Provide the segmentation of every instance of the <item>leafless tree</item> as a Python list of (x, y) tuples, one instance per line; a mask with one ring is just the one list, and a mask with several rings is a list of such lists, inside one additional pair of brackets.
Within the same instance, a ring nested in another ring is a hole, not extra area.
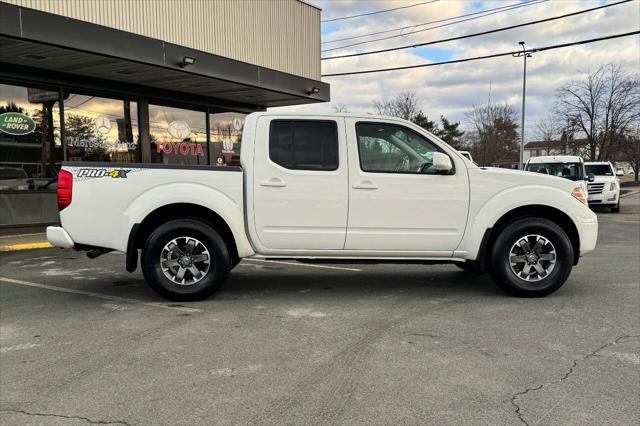
[(634, 172), (634, 179), (637, 183), (639, 179), (640, 169), (640, 123), (636, 123), (635, 127), (630, 130), (622, 137), (618, 140), (618, 159), (629, 162)]
[(402, 92), (391, 98), (383, 98), (374, 100), (373, 104), (376, 114), (401, 118), (407, 120), (413, 120), (420, 111), (420, 102), (415, 92), (411, 91), (405, 91), (407, 92)]
[(342, 103), (336, 103), (332, 105), (332, 112), (337, 113), (349, 113), (351, 112), (349, 108), (346, 104)]
[(471, 130), (468, 134), (468, 142), (471, 146), (472, 154), (475, 160), (484, 166), (490, 165), (497, 160), (504, 158), (516, 152), (518, 147), (519, 137), (518, 133), (517, 116), (512, 106), (506, 103), (502, 104), (487, 103), (479, 105), (474, 104), (471, 110), (466, 113)]
[(539, 120), (536, 125), (535, 132), (535, 137), (540, 141), (544, 143), (544, 155), (551, 155), (553, 148), (558, 148), (558, 142), (560, 141), (562, 132), (561, 127), (553, 115), (549, 115)]
[(563, 118), (567, 127), (577, 133), (583, 133), (587, 140), (588, 153), (590, 160), (609, 160), (617, 145), (617, 140), (624, 135), (632, 124), (640, 120), (640, 98), (639, 79), (637, 75), (632, 75), (623, 71), (619, 65), (607, 64), (588, 74), (585, 79), (573, 81), (557, 89), (555, 111), (558, 116)]

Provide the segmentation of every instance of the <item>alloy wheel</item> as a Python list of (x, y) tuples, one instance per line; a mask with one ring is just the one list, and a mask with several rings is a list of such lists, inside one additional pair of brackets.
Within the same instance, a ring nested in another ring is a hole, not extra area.
[(211, 258), (209, 252), (204, 244), (196, 238), (184, 236), (182, 237), (174, 238), (165, 245), (160, 254), (160, 263), (162, 271), (167, 278), (176, 284), (181, 285), (192, 285), (203, 279), (209, 271), (211, 264)]
[(535, 234), (531, 234), (519, 238), (512, 246), (509, 253), (509, 262), (512, 272), (518, 277), (526, 281), (533, 282), (539, 281), (547, 277), (554, 269), (556, 262), (556, 251), (554, 245), (546, 238), (540, 235)]

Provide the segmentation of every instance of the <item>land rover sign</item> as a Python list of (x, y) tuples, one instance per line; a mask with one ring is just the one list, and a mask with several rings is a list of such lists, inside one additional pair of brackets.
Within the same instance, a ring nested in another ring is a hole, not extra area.
[(0, 114), (0, 131), (12, 135), (25, 135), (34, 132), (36, 125), (32, 118), (24, 114), (16, 112), (7, 112), (9, 113)]

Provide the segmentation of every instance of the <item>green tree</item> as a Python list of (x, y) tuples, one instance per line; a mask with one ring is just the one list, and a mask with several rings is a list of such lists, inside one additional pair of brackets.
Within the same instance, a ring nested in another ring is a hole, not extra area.
[(411, 121), (417, 125), (432, 133), (437, 135), (439, 130), (437, 123), (431, 120), (429, 120), (427, 116), (420, 110), (412, 119)]
[(442, 127), (437, 135), (439, 137), (446, 142), (451, 146), (456, 149), (462, 149), (464, 145), (462, 138), (464, 134), (464, 131), (459, 130), (460, 122), (451, 122), (444, 116), (442, 114), (440, 118)]
[(461, 139), (465, 132), (459, 130), (460, 122), (451, 122), (443, 115), (440, 116), (440, 125), (433, 120), (429, 120), (427, 116), (420, 110), (411, 121), (442, 139), (455, 149), (460, 149), (464, 146), (462, 139)]

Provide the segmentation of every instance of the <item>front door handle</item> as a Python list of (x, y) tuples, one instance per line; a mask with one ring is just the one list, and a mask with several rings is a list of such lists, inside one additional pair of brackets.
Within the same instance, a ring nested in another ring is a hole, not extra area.
[(286, 183), (282, 180), (279, 178), (276, 177), (260, 182), (260, 186), (269, 187), (286, 187)]
[(358, 189), (373, 190), (378, 189), (378, 186), (373, 183), (373, 182), (369, 180), (365, 180), (358, 183), (353, 184), (352, 186), (354, 189)]

